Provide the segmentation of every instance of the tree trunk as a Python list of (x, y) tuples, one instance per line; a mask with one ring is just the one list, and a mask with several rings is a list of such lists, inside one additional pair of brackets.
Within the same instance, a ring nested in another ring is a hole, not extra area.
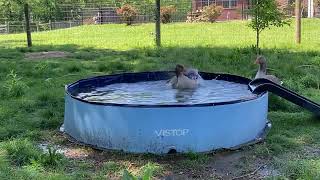
[(30, 22), (29, 9), (29, 5), (26, 3), (24, 6), (24, 10), (26, 25), (25, 29), (26, 27), (27, 41), (28, 47), (31, 47), (32, 45), (31, 33)]
[(156, 10), (155, 14), (156, 22), (155, 21), (156, 27), (156, 46), (159, 47), (161, 46), (161, 27), (160, 12), (160, 0), (156, 0)]
[(256, 29), (256, 54), (259, 55), (260, 55), (261, 51), (260, 53), (260, 45), (259, 47), (260, 41), (260, 33), (259, 29)]
[(260, 45), (259, 47), (260, 41), (260, 36), (259, 21), (260, 13), (259, 0), (257, 0), (256, 3), (256, 27), (257, 25), (256, 30), (256, 54), (259, 55), (260, 53)]
[(296, 0), (295, 14), (296, 18), (296, 43), (299, 44), (301, 43), (301, 0)]

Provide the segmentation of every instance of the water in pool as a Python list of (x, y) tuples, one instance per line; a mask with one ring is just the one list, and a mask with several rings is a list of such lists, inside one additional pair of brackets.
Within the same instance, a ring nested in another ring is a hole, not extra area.
[(253, 98), (256, 96), (249, 90), (247, 85), (225, 81), (219, 80), (204, 80), (199, 88), (192, 90), (181, 90), (173, 89), (164, 81), (155, 81), (132, 83), (124, 83), (112, 84), (101, 88), (97, 88), (90, 92), (82, 93), (78, 93), (76, 96), (87, 101), (96, 102), (123, 104), (152, 105), (156, 105), (167, 104), (171, 105), (180, 104), (190, 104), (213, 103), (230, 101)]

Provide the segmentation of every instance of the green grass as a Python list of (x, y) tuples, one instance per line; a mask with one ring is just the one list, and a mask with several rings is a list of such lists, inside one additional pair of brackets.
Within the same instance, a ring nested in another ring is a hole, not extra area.
[[(44, 165), (39, 151), (35, 144), (45, 141), (60, 145), (68, 145), (67, 140), (56, 131), (63, 122), (64, 106), (64, 85), (86, 77), (123, 72), (133, 72), (172, 69), (176, 63), (182, 63), (209, 72), (225, 72), (253, 78), (257, 67), (253, 63), (255, 55), (252, 46), (254, 42), (254, 33), (246, 26), (247, 22), (238, 21), (210, 24), (193, 24), (179, 23), (164, 25), (162, 29), (162, 48), (154, 48), (153, 30), (154, 24), (147, 24), (130, 26), (118, 25), (86, 26), (49, 32), (33, 33), (33, 48), (25, 48), (25, 34), (0, 35), (0, 179), (41, 179), (45, 177), (51, 179), (99, 179), (121, 177), (126, 170), (138, 177), (152, 171), (154, 176), (161, 177), (169, 172), (184, 178), (193, 176), (205, 178), (216, 176), (204, 170), (215, 160), (215, 155), (201, 155), (190, 153), (185, 155), (162, 157), (150, 155), (140, 155), (124, 154), (120, 152), (92, 152), (100, 158), (91, 157), (84, 159), (68, 159), (58, 168)], [(308, 179), (320, 176), (319, 156), (316, 152), (320, 152), (320, 136), (318, 132), (320, 126), (320, 122), (308, 112), (276, 96), (270, 96), (270, 108), (269, 119), (273, 122), (273, 127), (265, 142), (248, 148), (252, 162), (258, 158), (263, 160), (270, 159), (272, 164), (279, 169), (283, 177)], [(294, 27), (273, 28), (262, 33), (262, 51), (269, 61), (270, 72), (280, 77), (286, 86), (320, 103), (320, 36), (319, 31), (320, 19), (303, 20), (302, 44), (297, 46), (294, 42)], [(26, 60), (23, 55), (27, 52), (37, 52), (59, 50), (71, 53), (71, 57), (37, 60)], [(181, 176), (180, 171), (189, 172), (186, 176)], [(240, 163), (239, 170), (244, 167)]]

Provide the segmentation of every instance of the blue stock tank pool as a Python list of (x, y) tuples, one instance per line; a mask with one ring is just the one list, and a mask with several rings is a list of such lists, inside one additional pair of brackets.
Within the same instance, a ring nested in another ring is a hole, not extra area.
[(179, 90), (173, 89), (167, 84), (167, 80), (173, 76), (172, 72), (143, 72), (141, 73), (128, 73), (95, 77), (81, 80), (66, 86), (65, 103), (64, 131), (79, 142), (98, 148), (137, 153), (151, 153), (160, 154), (174, 152), (206, 152), (221, 149), (232, 149), (263, 140), (270, 125), (267, 119), (268, 103), (268, 96), (266, 92), (255, 94), (249, 90), (248, 85), (251, 80), (240, 76), (226, 74), (200, 73), (203, 79), (198, 90)]

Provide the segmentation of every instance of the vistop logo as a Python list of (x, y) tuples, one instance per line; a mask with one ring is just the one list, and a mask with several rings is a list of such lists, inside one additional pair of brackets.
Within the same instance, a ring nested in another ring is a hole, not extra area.
[(157, 136), (167, 136), (165, 137), (172, 136), (185, 136), (189, 133), (189, 129), (163, 129), (159, 130), (156, 130), (155, 132)]

